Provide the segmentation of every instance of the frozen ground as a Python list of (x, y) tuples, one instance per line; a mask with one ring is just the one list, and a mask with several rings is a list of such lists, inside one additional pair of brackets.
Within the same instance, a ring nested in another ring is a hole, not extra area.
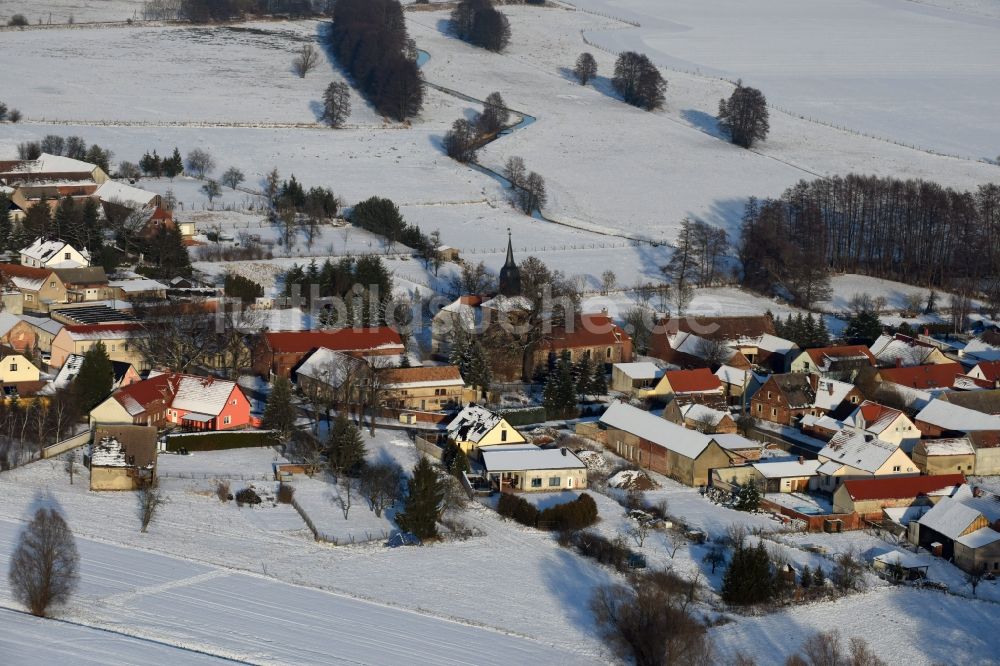
[(1000, 21), (905, 0), (826, 0), (804, 3), (793, 0), (769, 0), (751, 3), (731, 0), (691, 3), (678, 0), (575, 0), (577, 6), (639, 21), (641, 29), (592, 30), (587, 37), (614, 51), (633, 50), (644, 52), (663, 65), (744, 81), (763, 90), (771, 102), (807, 116), (900, 141), (973, 158), (996, 158), (1000, 136), (994, 120), (1000, 111)]

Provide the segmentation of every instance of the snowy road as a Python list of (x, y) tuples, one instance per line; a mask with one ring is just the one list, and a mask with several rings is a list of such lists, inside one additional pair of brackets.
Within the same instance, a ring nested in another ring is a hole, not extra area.
[[(149, 552), (77, 538), (81, 559), (81, 584), (79, 594), (60, 616), (159, 642), (151, 651), (161, 663), (208, 663), (208, 657), (171, 650), (171, 645), (254, 663), (277, 664), (489, 664), (574, 662), (578, 664), (597, 663), (561, 649), (528, 639), (314, 589), (282, 583), (269, 578), (198, 564)], [(142, 649), (139, 640), (55, 622), (41, 624), (26, 617), (3, 611), (0, 648), (5, 654), (9, 643), (16, 651), (36, 642), (15, 637), (23, 635), (5, 619), (10, 614), (18, 624), (28, 623), (25, 636), (42, 636), (54, 662), (65, 648), (61, 644), (66, 631), (78, 632), (92, 654), (137, 654)], [(8, 557), (22, 524), (0, 520), (0, 570), (6, 570)], [(0, 586), (0, 603), (13, 606), (6, 580)]]

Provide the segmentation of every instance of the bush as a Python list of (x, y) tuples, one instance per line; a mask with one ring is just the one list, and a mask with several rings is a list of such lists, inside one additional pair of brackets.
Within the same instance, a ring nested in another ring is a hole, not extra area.
[(284, 504), (291, 504), (293, 500), (295, 489), (293, 486), (284, 483), (280, 483), (277, 494), (277, 502)]
[(245, 504), (254, 505), (260, 504), (262, 501), (259, 495), (254, 490), (252, 487), (247, 487), (237, 492), (235, 498), (238, 505), (241, 506)]
[(595, 533), (586, 531), (577, 533), (573, 541), (578, 551), (582, 555), (593, 559), (602, 564), (609, 565), (620, 571), (627, 571), (630, 557), (634, 554), (621, 540), (612, 541)]
[(12, 16), (7, 25), (13, 27), (24, 27), (29, 25), (28, 21), (23, 14), (16, 14)]
[(226, 480), (221, 480), (217, 483), (216, 490), (216, 495), (221, 502), (229, 501), (232, 497), (230, 490), (230, 483)]
[(534, 505), (517, 495), (510, 493), (501, 493), (497, 510), (501, 516), (512, 519), (521, 524), (531, 527), (535, 527), (538, 521), (539, 511)]
[(535, 407), (515, 409), (497, 412), (502, 416), (514, 427), (546, 422), (546, 410), (542, 407), (538, 406)]
[(179, 435), (167, 436), (166, 448), (168, 452), (176, 452), (182, 449), (190, 451), (210, 451), (269, 446), (274, 444), (273, 433), (267, 431), (249, 430), (247, 431), (213, 432), (188, 435)]
[(548, 508), (540, 512), (537, 517), (537, 523), (540, 528), (557, 531), (582, 529), (594, 524), (598, 518), (598, 510), (595, 502), (589, 494), (583, 493), (575, 500)]

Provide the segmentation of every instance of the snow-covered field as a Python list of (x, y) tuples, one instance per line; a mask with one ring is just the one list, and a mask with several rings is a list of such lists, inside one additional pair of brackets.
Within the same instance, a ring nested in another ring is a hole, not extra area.
[(684, 2), (677, 0), (573, 0), (577, 6), (638, 21), (643, 27), (592, 31), (587, 37), (614, 51), (635, 50), (645, 53), (662, 65), (743, 81), (763, 90), (771, 102), (807, 116), (900, 141), (973, 158), (995, 158), (1000, 150), (1000, 133), (994, 121), (1000, 111), (1000, 21), (906, 0), (822, 0), (805, 3), (791, 0)]
[(0, 22), (5, 26), (12, 15), (20, 13), (24, 15), (31, 24), (43, 23), (66, 24), (72, 19), (75, 23), (136, 20), (143, 17), (142, 11), (146, 0), (0, 0)]

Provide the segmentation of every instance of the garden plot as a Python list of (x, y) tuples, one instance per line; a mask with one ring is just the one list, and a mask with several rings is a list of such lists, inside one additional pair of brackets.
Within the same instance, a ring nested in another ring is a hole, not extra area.
[(763, 90), (770, 101), (804, 115), (908, 143), (975, 158), (996, 158), (1000, 136), (994, 120), (1000, 111), (1000, 21), (905, 0), (866, 0), (802, 2), (779, 0), (750, 3), (730, 0), (696, 3), (669, 0), (576, 0), (577, 6), (639, 21), (643, 27), (593, 31), (587, 36), (607, 49), (643, 51), (660, 64), (744, 81)]

